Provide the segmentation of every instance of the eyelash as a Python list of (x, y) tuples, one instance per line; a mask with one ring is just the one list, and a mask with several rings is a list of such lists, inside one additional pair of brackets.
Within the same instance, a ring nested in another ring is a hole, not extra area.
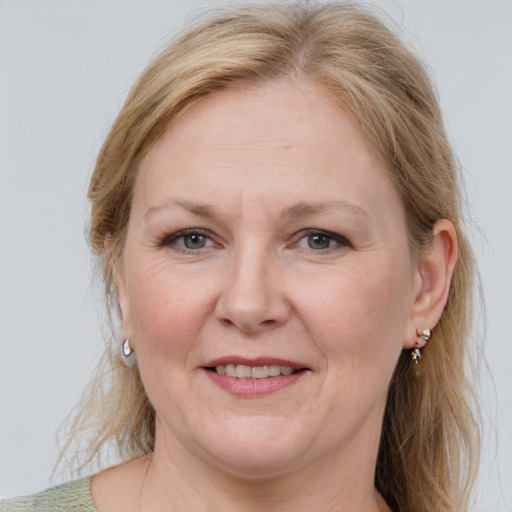
[[(193, 253), (206, 247), (195, 248), (194, 249), (179, 245), (178, 242), (180, 239), (184, 242), (187, 237), (199, 236), (205, 239), (207, 243), (213, 241), (211, 237), (207, 231), (201, 229), (193, 228), (189, 228), (191, 229), (182, 230), (172, 234), (165, 236), (160, 242), (158, 247), (163, 248), (173, 245), (179, 249), (185, 252)], [(212, 246), (210, 244), (208, 247)]]
[[(292, 244), (292, 246), (297, 246), (301, 240), (305, 240), (307, 241), (309, 237), (315, 237), (313, 236), (324, 237), (328, 241), (329, 245), (328, 247), (319, 249), (315, 249), (311, 247), (304, 247), (305, 249), (310, 250), (314, 252), (330, 252), (335, 250), (341, 247), (352, 247), (351, 242), (345, 237), (336, 233), (328, 231), (316, 229), (307, 229), (298, 234), (300, 235), (297, 241)], [(331, 242), (335, 243), (331, 246)]]
[[(201, 249), (209, 248), (215, 243), (212, 239), (208, 231), (194, 228), (182, 230), (164, 237), (159, 243), (159, 248), (164, 248), (172, 245), (176, 246), (179, 250), (190, 253), (195, 253)], [(316, 229), (306, 229), (298, 234), (295, 242), (288, 247), (298, 247), (302, 239), (307, 241), (309, 237), (324, 237), (329, 246), (322, 248), (302, 247), (315, 253), (324, 252), (330, 252), (340, 247), (352, 247), (351, 242), (344, 236), (328, 231)], [(180, 245), (178, 241), (182, 240), (184, 244), (187, 237), (199, 236), (203, 238), (208, 245), (196, 248), (192, 248)], [(334, 242), (333, 246), (330, 242)]]

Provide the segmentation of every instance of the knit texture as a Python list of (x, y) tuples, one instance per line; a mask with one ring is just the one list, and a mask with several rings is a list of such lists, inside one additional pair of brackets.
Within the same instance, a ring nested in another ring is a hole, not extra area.
[(9, 499), (0, 501), (0, 512), (97, 512), (90, 493), (90, 477), (89, 477), (51, 488), (34, 495)]

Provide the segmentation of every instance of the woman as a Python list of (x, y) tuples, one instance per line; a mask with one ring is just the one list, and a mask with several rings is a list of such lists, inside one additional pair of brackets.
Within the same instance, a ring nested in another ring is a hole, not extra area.
[(463, 370), (471, 318), (472, 256), (461, 228), (461, 203), (455, 167), (431, 84), (420, 63), (381, 23), (362, 10), (346, 3), (311, 7), (270, 5), (229, 11), (195, 26), (159, 55), (137, 81), (100, 152), (88, 195), (92, 204), (91, 243), (102, 264), (109, 303), (118, 316), (123, 339), (114, 341), (74, 423), (73, 433), (96, 429), (83, 464), (93, 461), (113, 442), (127, 462), (75, 483), (3, 505), (3, 510), (55, 510), (70, 502), (75, 510), (265, 510), (273, 506), (282, 510), (421, 511), (466, 510), (476, 467), (477, 432)]

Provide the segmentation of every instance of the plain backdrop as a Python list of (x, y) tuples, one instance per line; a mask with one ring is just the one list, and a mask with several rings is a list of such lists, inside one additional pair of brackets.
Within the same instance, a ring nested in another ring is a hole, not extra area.
[[(49, 477), (56, 458), (55, 432), (83, 390), (102, 348), (101, 321), (101, 293), (91, 285), (93, 265), (84, 235), (88, 212), (86, 189), (97, 151), (129, 88), (151, 55), (184, 23), (205, 9), (232, 2), (152, 0), (0, 0), (0, 495), (5, 497), (34, 492), (66, 478), (63, 474), (51, 483)], [(478, 228), (473, 235), (482, 276), (486, 307), (485, 355), (489, 363), (481, 378), (480, 398), (484, 411), (483, 469), (478, 484), (478, 511), (512, 512), (512, 284), (512, 236), (510, 202), (512, 187), (512, 0), (372, 0), (374, 5), (397, 21), (402, 36), (413, 46), (435, 75), (450, 138), (465, 170), (473, 219)]]

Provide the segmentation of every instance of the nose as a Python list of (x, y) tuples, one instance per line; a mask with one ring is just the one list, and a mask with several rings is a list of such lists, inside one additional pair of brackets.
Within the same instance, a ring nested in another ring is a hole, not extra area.
[(283, 281), (278, 262), (269, 254), (261, 250), (240, 250), (232, 256), (223, 275), (222, 289), (216, 305), (215, 312), (217, 319), (226, 326), (235, 326), (245, 333), (255, 334), (278, 327), (286, 322), (290, 315), (290, 308), (282, 288)]

